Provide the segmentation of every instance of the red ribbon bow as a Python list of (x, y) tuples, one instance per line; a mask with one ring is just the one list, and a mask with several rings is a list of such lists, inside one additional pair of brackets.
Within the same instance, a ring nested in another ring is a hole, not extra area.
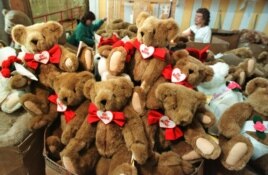
[[(69, 123), (75, 116), (76, 115), (75, 112), (70, 109), (67, 108), (64, 112), (64, 116), (65, 116), (66, 123)], [(49, 101), (54, 104), (58, 105), (57, 101), (58, 97), (56, 94), (52, 94), (54, 95), (50, 95), (48, 98)]]
[(161, 127), (161, 126), (160, 122), (164, 122), (163, 123), (167, 122), (168, 125), (168, 122), (173, 122), (173, 128), (166, 128), (165, 126), (165, 136), (166, 140), (176, 140), (183, 136), (183, 133), (181, 129), (177, 126), (176, 126), (174, 122), (170, 120), (167, 120), (163, 121), (162, 118), (165, 117), (164, 115), (154, 110), (150, 110), (148, 114), (148, 124), (151, 125), (158, 123), (159, 123), (160, 127)]
[[(37, 69), (39, 65), (39, 62), (41, 62), (44, 56), (42, 54), (47, 51), (44, 51), (44, 52), (36, 54), (26, 53), (24, 57), (25, 62), (26, 60), (26, 65), (30, 67), (30, 68)], [(57, 44), (56, 44), (48, 51), (49, 57), (49, 62), (51, 63), (58, 64), (60, 61), (61, 53), (61, 49), (59, 45)], [(38, 61), (34, 58), (37, 57), (38, 57), (38, 55), (41, 55)]]
[[(125, 120), (124, 113), (122, 112), (118, 112), (105, 111), (105, 112), (98, 110), (95, 104), (91, 103), (89, 106), (89, 110), (88, 108), (89, 113), (87, 117), (88, 123), (93, 123), (97, 122), (101, 120), (106, 124), (110, 123), (112, 121), (121, 127), (125, 124)], [(108, 112), (113, 115), (110, 115), (112, 116), (107, 115)]]
[(189, 53), (190, 55), (198, 59), (202, 62), (205, 62), (207, 58), (208, 52), (207, 52), (210, 47), (210, 45), (206, 45), (203, 49), (199, 50), (196, 48), (186, 48), (186, 49)]
[[(164, 61), (167, 53), (168, 53), (168, 50), (165, 48), (154, 48), (154, 51), (152, 55), (153, 57), (161, 60)], [(134, 40), (133, 44), (136, 49), (140, 50), (140, 46), (141, 44), (137, 39), (135, 40)]]
[(21, 60), (19, 59), (15, 56), (9, 56), (8, 59), (3, 61), (1, 67), (2, 67), (1, 72), (2, 76), (6, 78), (9, 78), (11, 76), (11, 72), (10, 68), (11, 66), (14, 62), (21, 63)]
[[(167, 65), (162, 71), (162, 76), (167, 80), (171, 81), (172, 73), (173, 69), (171, 64)], [(180, 82), (175, 82), (175, 84), (177, 84), (182, 85), (191, 89), (193, 89), (193, 87), (186, 79)]]
[(99, 41), (98, 47), (105, 45), (112, 45), (118, 41), (120, 41), (120, 37), (119, 39), (116, 35), (113, 34), (113, 36), (109, 38), (105, 38), (101, 37), (100, 39), (100, 43)]
[(122, 46), (126, 50), (127, 54), (126, 58), (126, 62), (128, 62), (132, 59), (131, 58), (135, 51), (133, 44), (129, 41), (125, 43), (121, 40), (120, 40), (116, 42), (111, 46), (114, 48)]

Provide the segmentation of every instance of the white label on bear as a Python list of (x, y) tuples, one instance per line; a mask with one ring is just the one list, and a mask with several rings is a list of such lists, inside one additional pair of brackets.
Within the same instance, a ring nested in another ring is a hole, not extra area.
[(181, 82), (186, 79), (186, 75), (180, 72), (182, 71), (178, 68), (174, 68), (176, 69), (173, 69), (171, 78), (171, 82), (175, 83), (180, 82)]
[(101, 111), (97, 111), (97, 116), (101, 119), (104, 124), (108, 124), (109, 123), (113, 120), (113, 116), (112, 112), (108, 111), (105, 112)]
[(150, 46), (151, 47), (147, 47), (145, 44), (141, 44), (140, 47), (140, 52), (143, 58), (146, 59), (153, 55), (154, 51), (154, 47)]
[(44, 51), (42, 52), (40, 53), (42, 54), (35, 54), (34, 56), (34, 60), (41, 63), (46, 64), (48, 63), (50, 56), (48, 51)]
[(162, 128), (175, 128), (176, 126), (176, 124), (166, 116), (162, 116), (159, 121), (159, 126)]
[(57, 110), (58, 112), (62, 112), (66, 111), (67, 107), (66, 105), (62, 103), (62, 102), (58, 97), (56, 101), (57, 105)]

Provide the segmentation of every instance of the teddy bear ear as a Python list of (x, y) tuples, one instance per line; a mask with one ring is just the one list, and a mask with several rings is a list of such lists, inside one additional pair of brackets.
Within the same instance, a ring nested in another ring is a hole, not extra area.
[(268, 80), (264, 78), (258, 77), (256, 78), (255, 78), (249, 81), (246, 86), (246, 90), (245, 91), (247, 95), (249, 95), (253, 93), (257, 88), (267, 88), (268, 91)]
[(166, 26), (168, 30), (167, 29), (168, 33), (167, 35), (168, 37), (168, 41), (174, 40), (178, 34), (179, 32), (179, 27), (175, 20), (172, 18), (170, 18), (166, 20)]
[(146, 19), (150, 16), (151, 16), (149, 13), (144, 11), (144, 12), (139, 13), (139, 14), (136, 19), (136, 25), (139, 29), (145, 20)]
[(90, 80), (86, 81), (85, 86), (84, 84), (83, 92), (86, 98), (91, 99), (90, 95), (90, 91), (96, 81), (93, 79), (88, 79)]
[(187, 51), (188, 50), (183, 49), (175, 51), (172, 55), (172, 59), (176, 62), (181, 59), (187, 58), (189, 56), (189, 52)]
[(3, 9), (2, 12), (3, 16), (5, 16), (8, 12), (8, 10), (7, 9)]
[(20, 25), (15, 25), (12, 29), (11, 33), (12, 39), (16, 42), (20, 44), (23, 44), (26, 37), (26, 27), (24, 25), (18, 24)]
[(177, 85), (170, 83), (162, 83), (164, 84), (160, 84), (157, 88), (155, 92), (156, 96), (158, 100), (163, 101), (168, 97), (173, 96), (175, 96), (174, 86), (176, 90), (176, 87)]
[(49, 31), (50, 33), (54, 33), (57, 37), (58, 35), (58, 39), (63, 33), (63, 26), (59, 23), (55, 21), (49, 21), (46, 23), (46, 27), (45, 29)]

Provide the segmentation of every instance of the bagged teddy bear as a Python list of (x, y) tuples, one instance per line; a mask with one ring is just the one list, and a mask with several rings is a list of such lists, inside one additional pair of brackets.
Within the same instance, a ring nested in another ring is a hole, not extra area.
[(267, 97), (268, 80), (263, 78), (255, 78), (247, 83), (245, 91), (247, 95), (247, 99), (243, 102), (237, 103), (233, 105), (224, 112), (220, 120), (218, 125), (220, 133), (220, 144), (222, 148), (222, 154), (220, 158), (221, 162), (226, 169), (233, 170), (239, 170), (245, 167), (247, 163), (251, 160), (252, 164), (255, 168), (260, 174), (267, 174), (268, 170), (266, 164), (268, 160), (268, 151), (267, 122), (267, 115), (268, 117), (267, 109), (268, 95)]
[(133, 91), (133, 84), (129, 79), (122, 77), (118, 77), (98, 82), (92, 80), (88, 80), (84, 88), (84, 95), (92, 101), (88, 107), (88, 114), (75, 136), (69, 142), (61, 153), (62, 161), (66, 169), (73, 173), (82, 174), (94, 173), (99, 174), (118, 174), (122, 173), (137, 174), (137, 169), (130, 164), (132, 159), (141, 164), (145, 162), (148, 157), (148, 143), (144, 131), (142, 121), (129, 104)]
[(242, 93), (240, 85), (235, 82), (231, 81), (231, 82), (226, 81), (225, 78), (228, 74), (229, 70), (229, 66), (225, 63), (218, 62), (218, 63), (209, 66), (213, 69), (214, 74), (211, 80), (200, 84), (197, 87), (198, 91), (203, 92), (207, 97), (207, 101), (209, 110), (215, 115), (216, 119), (215, 125), (214, 125), (208, 129), (208, 132), (213, 135), (218, 135), (217, 124), (218, 121), (226, 109), (227, 109), (234, 104), (239, 102), (243, 102), (244, 101), (244, 97)]

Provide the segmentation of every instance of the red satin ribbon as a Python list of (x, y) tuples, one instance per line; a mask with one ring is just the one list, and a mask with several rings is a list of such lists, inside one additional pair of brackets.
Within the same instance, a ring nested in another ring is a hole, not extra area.
[[(183, 136), (183, 133), (181, 129), (177, 126), (173, 128), (165, 128), (165, 139), (168, 140), (176, 140)], [(148, 114), (148, 124), (151, 125), (158, 123), (159, 123), (160, 119), (163, 115), (164, 114), (158, 113), (160, 112), (154, 110), (150, 110)]]
[(105, 45), (112, 45), (118, 41), (120, 41), (120, 37), (119, 39), (116, 35), (113, 35), (113, 36), (109, 38), (105, 38), (101, 37), (100, 40), (99, 45), (98, 43), (98, 47)]
[(6, 78), (9, 78), (11, 75), (11, 69), (10, 71), (11, 66), (14, 62), (21, 63), (21, 60), (19, 59), (15, 56), (9, 56), (8, 59), (3, 61), (1, 67), (2, 67), (1, 72), (2, 76)]
[[(61, 53), (61, 49), (59, 45), (57, 44), (55, 44), (48, 52), (50, 56), (49, 61), (50, 63), (57, 64), (60, 62)], [(26, 53), (24, 57), (25, 62), (26, 60), (26, 65), (30, 67), (30, 68), (37, 69), (39, 65), (39, 62), (38, 62), (34, 60), (34, 55), (36, 54)]]
[(205, 62), (207, 58), (208, 53), (207, 52), (210, 47), (210, 45), (206, 45), (203, 49), (199, 50), (195, 48), (186, 48), (186, 49), (189, 53), (190, 55), (198, 59), (202, 62)]
[(125, 51), (126, 49), (127, 54), (126, 58), (126, 62), (129, 62), (130, 61), (132, 56), (135, 52), (135, 49), (132, 43), (129, 41), (125, 43), (121, 40), (118, 41), (112, 45), (113, 48), (120, 47), (120, 46), (124, 47)]
[[(155, 58), (159, 59), (163, 61), (165, 60), (166, 56), (166, 55), (168, 51), (166, 48), (154, 48), (154, 52), (152, 56)], [(139, 41), (137, 39), (135, 40), (134, 40), (133, 44), (135, 48), (139, 50), (140, 49), (140, 45), (141, 45)]]
[[(97, 106), (96, 108), (95, 104), (92, 103), (90, 104), (88, 109), (89, 113), (87, 117), (88, 123), (93, 123), (97, 122), (101, 120), (97, 115), (97, 110), (98, 112)], [(122, 112), (112, 112), (113, 116), (113, 122), (120, 126), (121, 127), (125, 124), (125, 120), (124, 113)]]
[[(70, 109), (67, 108), (65, 112), (64, 110), (64, 114), (66, 122), (67, 123), (69, 123), (75, 116), (76, 115), (74, 111)], [(55, 94), (51, 95), (48, 97), (48, 100), (52, 103), (57, 105), (57, 99), (59, 97)]]
[[(171, 78), (173, 69), (171, 64), (167, 65), (162, 71), (162, 76), (167, 80), (171, 81)], [(191, 89), (193, 89), (193, 86), (189, 83), (187, 82), (189, 81), (183, 80), (185, 81), (177, 82), (174, 84), (179, 84), (187, 87)]]

